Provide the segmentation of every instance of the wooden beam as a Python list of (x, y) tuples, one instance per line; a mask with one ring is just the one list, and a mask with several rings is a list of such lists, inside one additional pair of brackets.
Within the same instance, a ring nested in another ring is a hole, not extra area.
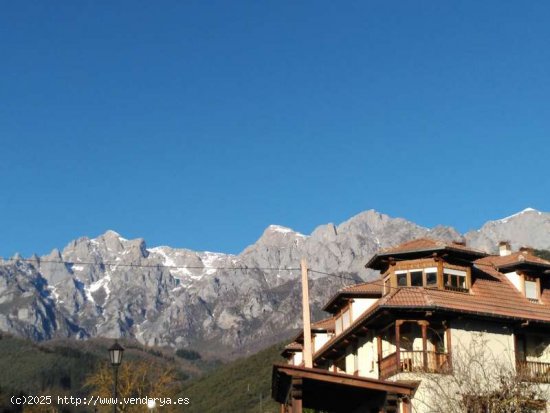
[(443, 263), (443, 259), (441, 258), (439, 258), (437, 262), (437, 285), (439, 289), (444, 289)]
[(367, 389), (391, 392), (406, 395), (411, 395), (415, 392), (411, 387), (399, 384), (400, 383), (371, 379), (371, 380), (354, 377), (346, 377), (346, 375), (340, 374), (322, 374), (312, 371), (293, 371), (292, 374), (294, 374), (293, 381), (299, 378), (302, 379), (308, 379), (330, 383), (338, 384)]
[(312, 359), (312, 347), (311, 326), (310, 313), (308, 279), (308, 269), (306, 260), (304, 257), (301, 261), (302, 285), (302, 299), (304, 337), (303, 356), (305, 366), (310, 368), (313, 366)]
[(396, 372), (398, 372), (401, 370), (400, 361), (400, 330), (401, 324), (404, 322), (401, 320), (396, 320), (395, 325), (395, 336), (396, 356)]
[(378, 364), (378, 377), (380, 377), (380, 373), (381, 373), (380, 369), (380, 365), (382, 358), (382, 338), (380, 335), (380, 333), (377, 334), (379, 334), (377, 337), (377, 346)]
[(303, 379), (301, 378), (293, 377), (292, 380), (291, 398), (292, 408), (292, 413), (303, 413), (303, 402), (302, 404), (303, 396)]
[(423, 356), (423, 365), (424, 371), (427, 371), (428, 364), (427, 349), (427, 326), (428, 322), (421, 324), (422, 336)]
[(412, 413), (411, 406), (410, 398), (408, 397), (406, 397), (401, 399), (401, 405), (402, 409), (401, 410), (402, 413)]
[(447, 357), (449, 368), (452, 372), (452, 349), (451, 334), (451, 330), (447, 322), (446, 324), (446, 321), (444, 325), (445, 327), (446, 346), (446, 350), (448, 355)]

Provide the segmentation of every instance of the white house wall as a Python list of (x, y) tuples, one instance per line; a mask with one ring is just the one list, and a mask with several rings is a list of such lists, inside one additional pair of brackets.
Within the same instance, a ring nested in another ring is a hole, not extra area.
[(325, 333), (315, 333), (313, 336), (313, 351), (314, 353), (320, 349), (329, 341), (331, 337), (329, 334)]
[(357, 298), (353, 300), (352, 305), (352, 322), (353, 322), (357, 319), (375, 303), (379, 300), (378, 299), (364, 298)]
[(515, 272), (506, 273), (505, 275), (510, 282), (515, 286), (517, 290), (521, 292), (522, 288), (521, 283), (521, 279), (519, 275), (514, 271)]
[(295, 352), (293, 358), (293, 364), (296, 365), (300, 365), (303, 361), (303, 357), (302, 352)]
[(378, 362), (376, 342), (371, 332), (368, 336), (360, 339), (358, 347), (358, 353), (359, 375), (363, 377), (373, 378), (378, 379)]
[(515, 355), (514, 336), (511, 330), (501, 325), (480, 321), (474, 321), (454, 320), (451, 329), (451, 340), (452, 354), (453, 358), (462, 356), (467, 357), (471, 357), (471, 353), (478, 347), (482, 346), (485, 351), (487, 356), (492, 358), (503, 366), (511, 366), (515, 365)]
[(347, 374), (354, 374), (355, 360), (355, 356), (353, 352), (353, 348), (352, 346), (348, 346), (346, 350), (345, 365), (346, 365), (345, 369)]

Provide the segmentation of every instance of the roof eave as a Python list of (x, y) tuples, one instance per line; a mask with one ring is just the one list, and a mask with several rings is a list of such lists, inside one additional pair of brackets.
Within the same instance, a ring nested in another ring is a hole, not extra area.
[(451, 246), (443, 246), (441, 247), (435, 247), (415, 249), (400, 251), (396, 251), (384, 253), (380, 253), (376, 254), (365, 264), (365, 268), (369, 268), (377, 270), (380, 270), (380, 266), (375, 264), (378, 260), (383, 258), (418, 253), (424, 253), (446, 251), (451, 251), (468, 255), (476, 256), (481, 258), (491, 255), (482, 251), (459, 249), (461, 248), (455, 248)]

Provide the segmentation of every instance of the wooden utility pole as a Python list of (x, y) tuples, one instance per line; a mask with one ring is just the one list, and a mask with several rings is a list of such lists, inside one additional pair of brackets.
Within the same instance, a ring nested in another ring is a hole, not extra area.
[(307, 368), (313, 368), (312, 357), (312, 343), (311, 330), (310, 311), (309, 300), (308, 277), (308, 269), (306, 259), (302, 257), (301, 263), (302, 285), (302, 294), (303, 324), (304, 332), (303, 330), (304, 340), (303, 352), (304, 366)]

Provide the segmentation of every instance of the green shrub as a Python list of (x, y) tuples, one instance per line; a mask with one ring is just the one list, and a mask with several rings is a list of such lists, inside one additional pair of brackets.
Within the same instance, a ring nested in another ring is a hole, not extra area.
[(201, 355), (197, 352), (192, 350), (186, 349), (178, 349), (175, 354), (179, 357), (183, 358), (187, 360), (197, 360), (201, 359)]

